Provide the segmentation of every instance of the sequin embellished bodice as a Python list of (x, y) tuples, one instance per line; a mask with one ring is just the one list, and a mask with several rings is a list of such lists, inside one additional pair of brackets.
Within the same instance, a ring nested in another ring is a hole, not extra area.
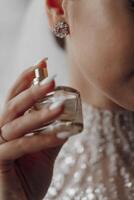
[(101, 109), (96, 108), (91, 106), (92, 105), (83, 104), (84, 126), (84, 131), (77, 135), (70, 137), (68, 141), (64, 145), (59, 154), (56, 160), (54, 169), (53, 178), (51, 184), (49, 188), (46, 196), (43, 200), (134, 200), (134, 113), (127, 111), (112, 111)]

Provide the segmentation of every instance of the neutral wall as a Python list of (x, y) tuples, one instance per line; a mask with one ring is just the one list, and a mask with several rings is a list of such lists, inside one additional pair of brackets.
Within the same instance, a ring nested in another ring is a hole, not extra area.
[(56, 74), (58, 75), (56, 79), (58, 84), (68, 84), (68, 69), (66, 62), (66, 58), (62, 50), (60, 50), (54, 42), (52, 35), (50, 33), (47, 22), (47, 18), (45, 14), (44, 7), (44, 0), (0, 0), (0, 107), (2, 107), (4, 100), (9, 88), (10, 88), (14, 81), (23, 70), (28, 67), (38, 62), (41, 58), (45, 57), (49, 58), (48, 64), (49, 74)]

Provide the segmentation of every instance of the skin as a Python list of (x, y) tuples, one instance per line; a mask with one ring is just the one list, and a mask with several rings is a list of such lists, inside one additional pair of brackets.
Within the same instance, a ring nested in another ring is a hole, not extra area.
[[(134, 19), (134, 13), (133, 9), (129, 7), (129, 0), (120, 0), (116, 1), (110, 0), (45, 0), (45, 3), (50, 27), (54, 27), (55, 23), (62, 19), (68, 23), (70, 28), (70, 33), (67, 39), (67, 52), (70, 64), (70, 85), (80, 90), (83, 100), (98, 107), (104, 108), (108, 108), (112, 110), (123, 109), (134, 111), (134, 95), (133, 91), (134, 85), (134, 60), (133, 56), (134, 50), (134, 45), (133, 41), (134, 29), (133, 23)], [(48, 134), (25, 137), (24, 136), (32, 130), (39, 127), (50, 120), (55, 119), (64, 111), (64, 105), (62, 105), (52, 111), (48, 108), (35, 113), (24, 113), (37, 101), (54, 89), (54, 80), (40, 87), (29, 88), (33, 77), (33, 68), (31, 68), (21, 74), (8, 93), (4, 108), (1, 114), (0, 126), (2, 134), (9, 142), (0, 141), (0, 199), (4, 200), (8, 199), (13, 200), (42, 199), (47, 191), (51, 181), (54, 162), (62, 146), (67, 140), (61, 140), (56, 137), (57, 132), (65, 130), (53, 130), (53, 134)], [(39, 63), (39, 68), (47, 64), (43, 62)]]
[(67, 39), (67, 53), (70, 64), (70, 85), (80, 90), (83, 100), (92, 105), (99, 107), (108, 108), (112, 110), (121, 109), (126, 109), (134, 112), (134, 95), (133, 91), (134, 87), (134, 41), (133, 43), (134, 27), (133, 25), (134, 21), (134, 6), (130, 6), (131, 0), (120, 0), (116, 1), (110, 0), (96, 0), (92, 1), (88, 0), (62, 0), (64, 14), (58, 12), (54, 7), (48, 14), (51, 27), (60, 19), (64, 19), (69, 25), (70, 29), (70, 33)]
[[(45, 131), (44, 134), (32, 135), (28, 137), (23, 137), (29, 133), (33, 133), (32, 130), (40, 127), (44, 124), (48, 122), (57, 118), (64, 110), (64, 104), (62, 104), (58, 107), (52, 110), (48, 108), (44, 108), (39, 111), (36, 111), (28, 113), (27, 111), (38, 101), (44, 97), (47, 93), (51, 92), (55, 88), (55, 84), (54, 80), (46, 84), (39, 86), (30, 87), (33, 76), (34, 68), (32, 67), (23, 72), (19, 77), (11, 88), (7, 96), (4, 108), (0, 118), (0, 122), (1, 132), (4, 137), (9, 142), (4, 142), (0, 137), (0, 200), (17, 200), (25, 200), (29, 199), (34, 200), (39, 200), (43, 198), (50, 184), (52, 176), (54, 162), (62, 146), (68, 139), (61, 139), (57, 138), (57, 133), (66, 131), (59, 127), (54, 129), (50, 132)], [(38, 65), (39, 67), (43, 67), (47, 65), (46, 64), (43, 59)]]

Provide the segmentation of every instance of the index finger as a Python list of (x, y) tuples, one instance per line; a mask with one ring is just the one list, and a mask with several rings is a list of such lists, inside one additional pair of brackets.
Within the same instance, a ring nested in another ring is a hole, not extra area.
[(35, 66), (33, 66), (29, 68), (22, 72), (22, 73), (15, 82), (14, 84), (9, 91), (8, 96), (6, 98), (5, 103), (6, 103), (14, 97), (18, 95), (20, 93), (27, 89), (31, 86), (31, 83), (34, 77), (35, 77), (34, 73), (34, 69), (38, 67), (37, 66), (41, 68), (43, 68), (47, 67), (46, 59), (47, 60), (46, 58), (42, 60), (41, 59), (40, 63)]

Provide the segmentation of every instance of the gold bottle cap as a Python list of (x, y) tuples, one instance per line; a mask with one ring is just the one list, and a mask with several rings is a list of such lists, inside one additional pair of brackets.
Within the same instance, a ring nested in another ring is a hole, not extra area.
[(36, 85), (40, 83), (40, 81), (41, 81), (47, 77), (48, 77), (48, 72), (47, 67), (42, 68), (38, 67), (34, 70), (35, 76), (35, 78), (33, 80), (33, 85)]

